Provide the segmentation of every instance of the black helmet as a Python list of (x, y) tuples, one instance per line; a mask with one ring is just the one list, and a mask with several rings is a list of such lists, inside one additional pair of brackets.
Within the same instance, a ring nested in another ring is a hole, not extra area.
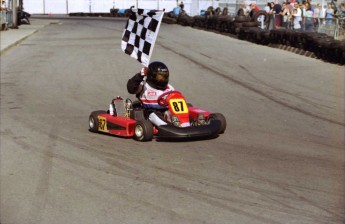
[(166, 89), (167, 84), (168, 86), (169, 78), (169, 72), (168, 68), (164, 63), (157, 61), (150, 63), (148, 67), (147, 79), (147, 83), (154, 88), (162, 90)]

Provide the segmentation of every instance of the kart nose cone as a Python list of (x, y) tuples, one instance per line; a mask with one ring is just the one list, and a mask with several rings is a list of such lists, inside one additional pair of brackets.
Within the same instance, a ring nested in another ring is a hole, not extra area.
[(219, 120), (212, 120), (211, 119), (210, 124), (206, 125), (196, 126), (184, 127), (186, 128), (177, 127), (173, 125), (162, 125), (157, 127), (158, 131), (157, 137), (163, 139), (194, 139), (198, 139), (214, 137), (218, 135), (220, 129), (221, 123)]

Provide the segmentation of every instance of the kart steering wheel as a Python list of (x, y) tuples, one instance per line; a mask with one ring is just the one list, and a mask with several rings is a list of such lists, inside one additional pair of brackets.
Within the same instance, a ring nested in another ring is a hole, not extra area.
[(183, 95), (178, 91), (168, 91), (170, 92), (166, 92), (159, 96), (157, 100), (157, 101), (160, 106), (166, 106), (169, 104), (166, 101), (167, 97), (171, 94), (175, 93)]

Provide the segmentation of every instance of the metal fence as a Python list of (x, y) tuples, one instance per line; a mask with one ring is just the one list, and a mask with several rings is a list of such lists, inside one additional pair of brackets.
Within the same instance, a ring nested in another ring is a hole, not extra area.
[(308, 32), (312, 32), (325, 33), (329, 36), (335, 37), (333, 39), (344, 40), (345, 38), (345, 22), (344, 18), (317, 18), (303, 17), (299, 19), (297, 18), (290, 18), (279, 15), (271, 15), (270, 23), (268, 28), (269, 30), (276, 29), (282, 29), (299, 30)]
[(13, 25), (13, 15), (12, 11), (0, 11), (0, 18), (1, 30), (7, 30), (8, 27), (12, 27)]
[(6, 30), (7, 28), (7, 24), (6, 11), (0, 11), (0, 16), (1, 30)]

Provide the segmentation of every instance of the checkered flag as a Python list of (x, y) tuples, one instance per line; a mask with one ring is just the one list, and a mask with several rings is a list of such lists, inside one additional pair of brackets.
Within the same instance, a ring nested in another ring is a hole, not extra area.
[(132, 13), (128, 20), (125, 28), (123, 33), (121, 47), (124, 52), (137, 60), (142, 64), (147, 67), (149, 63), (150, 59), (158, 33), (161, 22), (163, 17), (164, 11), (151, 10), (137, 9), (132, 9)]

